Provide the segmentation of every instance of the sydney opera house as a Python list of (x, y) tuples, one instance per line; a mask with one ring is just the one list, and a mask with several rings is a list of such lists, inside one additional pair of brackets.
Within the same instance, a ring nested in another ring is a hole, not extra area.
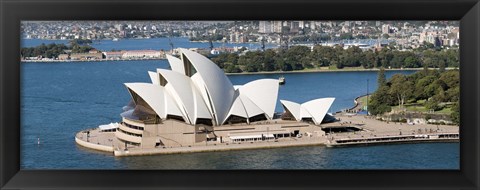
[(114, 135), (114, 147), (121, 147), (125, 146), (147, 148), (166, 147), (189, 146), (213, 141), (217, 143), (231, 143), (247, 141), (261, 141), (291, 137), (295, 137), (303, 134), (322, 133), (320, 126), (335, 98), (322, 98), (309, 101), (301, 104), (285, 100), (280, 100), (285, 112), (280, 114), (275, 112), (279, 88), (279, 82), (275, 79), (263, 79), (252, 81), (243, 85), (233, 85), (222, 69), (210, 60), (202, 55), (186, 49), (180, 49), (179, 58), (169, 55), (167, 57), (171, 69), (157, 69), (156, 72), (148, 71), (152, 83), (125, 83), (126, 88), (131, 97), (131, 102), (123, 108), (122, 119), (120, 123), (105, 126), (101, 129)]

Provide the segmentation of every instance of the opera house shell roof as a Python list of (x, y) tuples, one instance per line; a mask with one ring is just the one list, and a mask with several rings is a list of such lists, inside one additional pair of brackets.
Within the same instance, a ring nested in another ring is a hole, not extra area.
[(286, 111), (287, 112), (291, 113), (294, 118), (298, 121), (300, 121), (303, 119), (312, 119), (313, 122), (317, 125), (319, 125), (323, 120), (328, 110), (333, 103), (333, 102), (335, 98), (319, 98), (321, 99), (317, 99), (306, 102), (302, 104), (300, 104), (293, 102), (285, 100), (280, 100), (283, 106)]
[[(142, 115), (154, 115), (162, 120), (170, 118), (175, 118), (180, 119), (189, 124), (194, 125), (199, 123), (199, 121), (210, 121), (212, 125), (222, 125), (229, 122), (232, 118), (239, 118), (243, 119), (248, 123), (254, 120), (265, 119), (269, 120), (273, 119), (277, 100), (279, 85), (278, 80), (272, 79), (263, 79), (252, 81), (241, 86), (233, 86), (221, 68), (204, 56), (192, 51), (185, 49), (180, 49), (180, 58), (169, 55), (166, 56), (172, 70), (162, 69), (158, 69), (154, 72), (148, 71), (152, 83), (124, 83), (129, 91), (132, 98), (132, 102), (128, 106), (124, 107), (125, 112), (121, 114), (123, 117), (134, 118), (138, 118)], [(288, 104), (289, 109), (296, 110), (291, 113), (297, 115), (302, 115), (309, 114), (315, 118), (315, 121), (321, 117), (323, 118), (331, 104), (324, 111), (323, 106), (321, 111), (314, 107), (319, 104), (326, 103), (320, 99), (321, 102), (308, 104), (303, 105), (299, 107), (293, 103)], [(318, 116), (318, 114), (310, 112), (316, 112), (324, 115)]]

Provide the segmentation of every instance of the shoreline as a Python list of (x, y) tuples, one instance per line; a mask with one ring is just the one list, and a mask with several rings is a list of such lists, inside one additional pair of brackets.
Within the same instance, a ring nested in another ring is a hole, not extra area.
[[(328, 73), (337, 72), (376, 72), (380, 70), (379, 68), (373, 68), (371, 69), (345, 69), (325, 70), (319, 69), (303, 70), (281, 71), (266, 71), (252, 72), (230, 73), (225, 73), (226, 76), (233, 75), (231, 76), (238, 75), (248, 75), (263, 74), (267, 75), (276, 74), (281, 74), (304, 73), (319, 73), (324, 72)], [(166, 58), (155, 58), (153, 59), (110, 59), (88, 60), (20, 60), (20, 63), (65, 63), (72, 62), (70, 63), (81, 62), (96, 62), (119, 61), (149, 61), (162, 60), (166, 60)], [(395, 68), (391, 69), (385, 69), (385, 71), (419, 71), (424, 69), (422, 68)], [(444, 70), (454, 70), (460, 68), (454, 68), (449, 67)], [(429, 69), (438, 70), (438, 68), (427, 68)]]
[[(374, 69), (348, 69), (328, 70), (323, 70), (319, 69), (311, 70), (304, 70), (284, 71), (268, 71), (252, 72), (232, 73), (224, 73), (227, 75), (243, 75), (264, 74), (279, 74), (300, 73), (309, 73), (330, 72), (372, 72), (381, 70), (376, 68)], [(402, 68), (404, 69), (398, 68), (394, 68), (396, 69), (385, 69), (385, 71), (416, 71), (423, 70), (423, 68)], [(446, 70), (451, 70), (455, 68), (451, 68), (447, 69), (446, 67)], [(428, 68), (431, 69), (438, 69), (436, 68)]]
[[(227, 75), (243, 75), (264, 74), (279, 74), (300, 73), (309, 73), (330, 72), (375, 72), (380, 70), (380, 68), (373, 68), (371, 69), (347, 69), (327, 70), (316, 69), (308, 70), (303, 70), (283, 71), (268, 71), (252, 72), (232, 73), (224, 73)], [(394, 68), (390, 69), (383, 69), (386, 71), (420, 71), (424, 69), (422, 68)], [(445, 70), (453, 70), (458, 69), (460, 68), (447, 67), (449, 68), (445, 68)], [(430, 70), (438, 70), (438, 68), (427, 68)]]
[(345, 112), (350, 113), (356, 113), (355, 110), (360, 106), (361, 102), (359, 102), (359, 99), (367, 96), (371, 96), (371, 94), (366, 94), (358, 96), (354, 99), (354, 105), (350, 108), (342, 110), (340, 110), (334, 113), (341, 113), (345, 111)]
[[(252, 72), (230, 73), (224, 73), (227, 75), (244, 75), (267, 74), (279, 74), (302, 73), (308, 73), (331, 72), (375, 72), (381, 70), (378, 68), (374, 68), (370, 69), (342, 69), (328, 70), (330, 69), (325, 70), (319, 69), (303, 70), (281, 71), (266, 71)], [(21, 63), (58, 63), (79, 62), (95, 62), (118, 61), (147, 61), (162, 60), (166, 60), (166, 58), (154, 58), (152, 59), (110, 59), (88, 60), (20, 60)], [(424, 69), (422, 68), (395, 68), (391, 69), (383, 69), (386, 71), (419, 71)], [(458, 68), (453, 68), (449, 67), (444, 70), (449, 70), (460, 69)], [(427, 68), (429, 69), (438, 70), (438, 68)]]

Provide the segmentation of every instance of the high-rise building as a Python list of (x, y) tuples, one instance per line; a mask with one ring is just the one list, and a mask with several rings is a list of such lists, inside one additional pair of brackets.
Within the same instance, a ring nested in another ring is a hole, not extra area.
[(310, 21), (310, 27), (313, 31), (314, 30), (316, 29), (316, 25), (315, 21)]
[(305, 25), (304, 21), (298, 21), (299, 25), (299, 28), (303, 29)]
[(273, 29), (271, 21), (259, 21), (259, 33), (272, 33), (272, 27)]
[(382, 34), (389, 34), (390, 32), (390, 25), (386, 24), (385, 24), (383, 25), (382, 26)]
[(290, 25), (290, 32), (298, 32), (300, 28), (300, 22), (298, 21), (292, 21)]
[(282, 33), (282, 30), (283, 26), (282, 25), (282, 21), (273, 21), (273, 32), (276, 33)]

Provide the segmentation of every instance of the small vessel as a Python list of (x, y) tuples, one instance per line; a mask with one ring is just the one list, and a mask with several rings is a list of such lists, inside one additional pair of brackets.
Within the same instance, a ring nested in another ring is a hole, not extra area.
[(116, 38), (113, 38), (112, 42), (113, 41), (118, 41), (120, 39)]
[(280, 85), (284, 85), (286, 81), (285, 82), (285, 77), (283, 76), (282, 75), (279, 79), (279, 83)]

